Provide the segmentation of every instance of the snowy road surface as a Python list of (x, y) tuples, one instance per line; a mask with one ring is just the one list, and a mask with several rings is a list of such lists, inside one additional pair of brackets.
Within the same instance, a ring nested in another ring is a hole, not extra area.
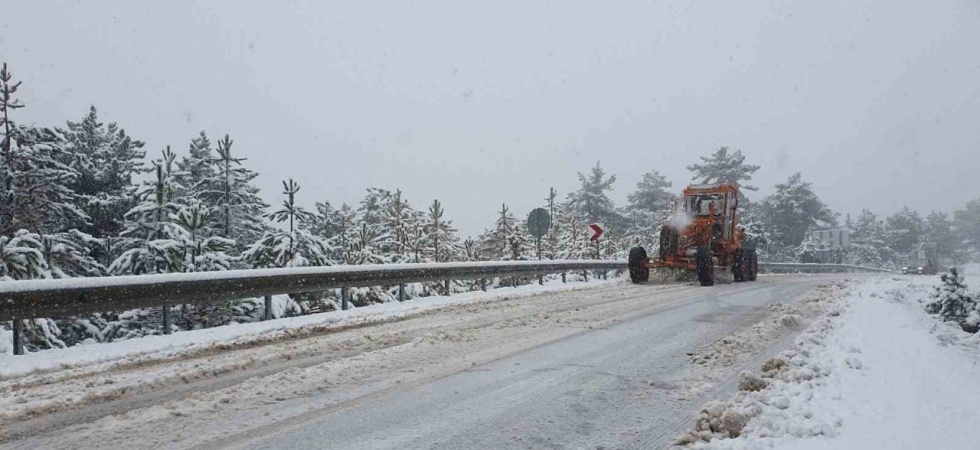
[[(792, 331), (759, 326), (767, 317), (785, 312), (772, 304), (791, 304), (823, 292), (841, 276), (764, 276), (757, 282), (704, 288), (686, 285), (640, 286), (618, 283), (589, 289), (444, 307), (376, 324), (323, 332), (298, 333), (274, 340), (167, 358), (96, 364), (0, 380), (0, 445), (5, 449), (50, 448), (573, 448), (664, 448), (690, 426), (693, 415), (706, 399), (731, 396), (741, 369), (756, 366), (792, 339)], [(741, 337), (717, 348), (716, 340), (739, 333)]]

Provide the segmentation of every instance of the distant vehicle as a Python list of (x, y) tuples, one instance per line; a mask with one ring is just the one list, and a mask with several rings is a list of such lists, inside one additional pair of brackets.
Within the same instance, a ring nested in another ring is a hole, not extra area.
[(631, 279), (635, 284), (648, 281), (650, 268), (679, 268), (695, 272), (702, 287), (715, 284), (716, 269), (724, 277), (729, 270), (735, 282), (756, 281), (758, 269), (756, 249), (743, 246), (743, 231), (738, 225), (738, 188), (731, 184), (690, 185), (683, 193), (683, 209), (675, 212), (675, 218), (661, 229), (658, 259), (651, 259), (643, 247), (632, 247), (629, 256), (629, 270)]
[(937, 269), (930, 259), (917, 259), (910, 261), (907, 265), (902, 267), (902, 273), (906, 274), (933, 275), (937, 273)]

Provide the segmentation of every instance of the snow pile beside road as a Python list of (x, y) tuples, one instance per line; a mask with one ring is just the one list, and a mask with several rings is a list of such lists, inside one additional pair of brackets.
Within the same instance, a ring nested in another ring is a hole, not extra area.
[(952, 326), (938, 322), (922, 309), (935, 278), (907, 278), (872, 279), (849, 290), (828, 313), (814, 322), (789, 349), (765, 363), (758, 374), (743, 374), (742, 389), (732, 401), (708, 403), (702, 410), (694, 431), (680, 438), (678, 442), (705, 449), (747, 449), (768, 448), (795, 449), (883, 448), (898, 449), (947, 448), (975, 448), (975, 439), (969, 432), (980, 420), (980, 411), (973, 400), (980, 397), (980, 366), (980, 340)]
[(743, 367), (759, 353), (774, 344), (788, 332), (799, 329), (802, 325), (817, 317), (822, 317), (832, 306), (837, 304), (847, 283), (843, 282), (835, 282), (821, 285), (798, 303), (775, 303), (768, 305), (765, 317), (750, 327), (716, 341), (699, 349), (688, 357), (690, 362), (698, 367), (687, 379), (688, 388), (679, 394), (679, 399), (696, 398), (708, 390), (716, 387), (719, 381), (735, 374), (739, 367)]
[(426, 297), (401, 303), (395, 302), (372, 305), (355, 309), (251, 323), (180, 332), (170, 335), (161, 335), (108, 343), (77, 346), (31, 353), (20, 356), (13, 356), (10, 351), (12, 336), (9, 331), (0, 335), (0, 381), (33, 373), (65, 369), (96, 363), (124, 362), (129, 363), (174, 358), (184, 355), (236, 346), (272, 341), (288, 337), (394, 320), (460, 304), (479, 303), (526, 297), (546, 292), (556, 292), (598, 287), (606, 284), (622, 282), (623, 278), (612, 278), (608, 280), (594, 280), (587, 283), (571, 283), (551, 282), (541, 286), (536, 284), (494, 289), (488, 292), (476, 291), (440, 297)]

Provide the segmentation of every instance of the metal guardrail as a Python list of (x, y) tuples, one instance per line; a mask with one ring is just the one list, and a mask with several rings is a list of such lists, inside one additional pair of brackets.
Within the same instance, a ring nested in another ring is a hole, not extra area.
[(271, 319), (271, 295), (311, 292), (342, 288), (342, 309), (348, 309), (349, 293), (347, 288), (369, 286), (399, 286), (399, 300), (405, 300), (405, 283), (445, 280), (448, 292), (450, 280), (482, 279), (482, 287), (485, 291), (488, 278), (516, 276), (539, 276), (539, 284), (545, 274), (562, 273), (563, 282), (567, 272), (598, 270), (626, 270), (626, 261), (592, 260), (573, 261), (521, 261), (342, 266), (250, 270), (47, 280), (8, 281), (0, 283), (0, 321), (14, 320), (14, 354), (23, 354), (23, 319), (72, 316), (91, 313), (163, 306), (163, 326), (165, 334), (170, 332), (169, 306), (187, 304), (208, 304), (244, 298), (265, 297), (266, 319)]
[(885, 269), (854, 265), (840, 264), (799, 263), (770, 263), (758, 262), (760, 273), (838, 273), (861, 272), (892, 273), (893, 271)]
[[(187, 304), (209, 304), (230, 300), (265, 297), (265, 320), (271, 319), (271, 295), (321, 291), (342, 288), (342, 309), (349, 309), (349, 288), (368, 286), (399, 286), (399, 300), (405, 300), (405, 283), (445, 280), (448, 293), (450, 280), (482, 279), (482, 288), (486, 291), (486, 280), (497, 277), (522, 276), (539, 276), (539, 284), (545, 274), (562, 273), (563, 282), (567, 272), (599, 270), (627, 270), (627, 262), (618, 260), (580, 260), (576, 261), (521, 261), (342, 266), (251, 270), (48, 280), (9, 281), (0, 283), (0, 321), (14, 321), (14, 354), (23, 354), (23, 319), (65, 317), (93, 313), (155, 307), (163, 307), (163, 332), (170, 334), (169, 306)], [(783, 273), (890, 272), (883, 269), (846, 265), (826, 264), (759, 263), (760, 272)]]

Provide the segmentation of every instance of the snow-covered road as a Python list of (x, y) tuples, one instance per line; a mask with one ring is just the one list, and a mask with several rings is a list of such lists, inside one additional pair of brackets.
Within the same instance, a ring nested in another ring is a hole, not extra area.
[(800, 301), (831, 296), (841, 276), (773, 276), (750, 283), (703, 288), (685, 285), (643, 286), (615, 283), (588, 289), (451, 305), (357, 326), (282, 335), (274, 339), (223, 345), (210, 351), (87, 364), (11, 377), (0, 382), (0, 444), (5, 448), (479, 448), (525, 447), (538, 448), (658, 448), (668, 445), (687, 428), (701, 404), (707, 399), (731, 396), (742, 368), (754, 368), (793, 338), (792, 328), (773, 326), (788, 314), (808, 316)]

